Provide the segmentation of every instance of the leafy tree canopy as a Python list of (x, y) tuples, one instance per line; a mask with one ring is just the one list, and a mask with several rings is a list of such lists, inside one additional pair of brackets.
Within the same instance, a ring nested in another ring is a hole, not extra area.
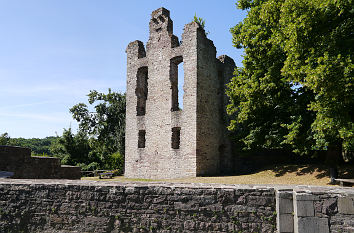
[[(62, 158), (62, 162), (66, 164), (77, 165), (81, 166), (84, 170), (89, 169), (89, 170), (98, 168), (105, 169), (117, 169), (122, 171), (124, 164), (125, 136), (125, 95), (120, 93), (112, 92), (110, 88), (107, 94), (101, 93), (94, 90), (88, 94), (88, 100), (90, 107), (83, 103), (79, 103), (70, 109), (74, 119), (79, 123), (79, 129), (77, 134), (73, 134), (70, 128), (68, 130), (64, 130), (63, 134), (56, 143), (52, 145), (52, 152)], [(92, 107), (94, 111), (89, 111)]]
[(112, 154), (118, 151), (122, 154), (124, 154), (125, 146), (125, 108), (126, 104), (125, 99), (125, 95), (119, 93), (113, 92), (109, 88), (108, 94), (100, 93), (94, 90), (88, 94), (89, 99), (88, 100), (91, 105), (95, 104), (94, 107), (95, 111), (91, 112), (86, 104), (80, 103), (74, 106), (70, 110), (74, 118), (79, 124), (79, 130), (85, 132), (93, 139), (92, 141), (95, 145), (94, 147), (103, 155)]
[(8, 134), (9, 133), (4, 132), (6, 133), (0, 134), (0, 145), (8, 145), (10, 140), (10, 138)]
[(345, 150), (353, 150), (353, 141), (354, 129), (353, 118), (354, 36), (354, 5), (352, 0), (239, 0), (238, 8), (249, 11), (247, 17), (240, 23), (231, 29), (234, 47), (246, 50), (242, 66), (235, 71), (235, 75), (228, 87), (228, 92), (231, 102), (228, 107), (228, 113), (235, 115), (228, 129), (235, 131), (236, 139), (243, 149), (268, 148), (291, 148), (298, 153), (304, 153), (311, 149), (323, 149), (343, 146)]

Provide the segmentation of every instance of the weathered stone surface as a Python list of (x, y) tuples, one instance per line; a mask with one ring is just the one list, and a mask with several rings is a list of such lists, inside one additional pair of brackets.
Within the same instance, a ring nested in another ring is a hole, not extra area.
[[(295, 190), (294, 197), (301, 196), (299, 200), (306, 202), (313, 202), (314, 208), (314, 217), (308, 216), (298, 216), (295, 211), (294, 220), (294, 224), (295, 232), (301, 232), (300, 229), (307, 228), (306, 232), (351, 232), (354, 225), (354, 218), (353, 214), (345, 214), (339, 212), (339, 206), (343, 207), (342, 212), (347, 212), (347, 207), (350, 202), (349, 198), (353, 197), (353, 192), (354, 190), (349, 188), (326, 190), (320, 188), (316, 188), (304, 194), (301, 190), (298, 194)], [(310, 231), (311, 228), (317, 231)], [(349, 199), (349, 203), (345, 203), (348, 201)], [(328, 225), (328, 231), (326, 230)], [(301, 197), (305, 196), (305, 198)]]
[(81, 179), (81, 170), (79, 167), (63, 165), (60, 164), (60, 159), (52, 157), (37, 157), (31, 156), (31, 151), (29, 148), (25, 148), (12, 146), (0, 146), (0, 171), (7, 171), (7, 174), (12, 173), (11, 178), (34, 179)]
[(337, 199), (335, 198), (329, 198), (325, 200), (324, 200), (322, 208), (322, 213), (327, 215), (331, 215), (335, 214), (338, 210), (337, 205)]
[(283, 192), (285, 191), (278, 191), (276, 195), (277, 212), (280, 214), (293, 214), (294, 210), (293, 201), (293, 195), (291, 190), (291, 192), (289, 191)]
[[(199, 184), (143, 183), (96, 182), (88, 181), (48, 180), (22, 180), (0, 179), (0, 232), (130, 232), (275, 232), (278, 226), (279, 232), (291, 232), (292, 214), (280, 214), (276, 209), (274, 187), (270, 186)], [(301, 187), (307, 190), (308, 194), (317, 196), (313, 202), (320, 207), (315, 209), (315, 216), (294, 216), (294, 232), (351, 232), (354, 227), (353, 214), (344, 214), (332, 210), (337, 208), (338, 198), (351, 197), (354, 191), (347, 188)], [(287, 194), (279, 194), (285, 199), (292, 197)], [(297, 185), (292, 192), (297, 194)]]
[(342, 214), (349, 214), (353, 215), (354, 213), (354, 196), (350, 197), (339, 197), (338, 200), (338, 212)]
[(276, 200), (277, 222), (277, 228), (279, 233), (287, 233), (294, 232), (294, 215), (293, 196), (293, 192), (289, 190), (278, 190), (276, 193)]
[(297, 225), (298, 223), (297, 230), (295, 230), (295, 233), (329, 233), (328, 219), (326, 218), (309, 217), (301, 218), (301, 216), (298, 220)]
[(314, 216), (314, 205), (312, 201), (296, 201), (295, 206), (296, 204), (295, 210), (296, 211), (294, 211), (297, 216)]
[[(271, 199), (272, 188), (260, 190), (245, 186), (241, 189), (237, 186), (229, 186), (224, 189), (222, 185), (176, 184), (125, 183), (105, 182), (96, 182), (78, 181), (62, 182), (53, 180), (44, 181), (0, 180), (0, 232), (116, 232), (252, 232), (275, 232), (275, 203)], [(246, 201), (249, 196), (255, 202), (251, 205), (246, 202), (241, 205), (235, 203), (242, 195)], [(263, 205), (255, 205), (260, 199)]]
[(293, 200), (294, 198), (294, 211), (295, 215), (300, 217), (305, 216), (310, 216), (308, 217), (314, 216), (315, 211), (314, 210), (314, 201), (312, 200), (319, 199), (314, 195), (305, 194), (299, 193), (294, 193)]
[[(185, 25), (182, 37), (183, 44), (173, 33), (173, 23), (170, 17), (170, 12), (162, 7), (152, 12), (149, 25), (150, 35), (145, 48), (141, 41), (130, 42), (126, 50), (127, 56), (127, 90), (126, 94), (127, 104), (126, 113), (125, 176), (133, 178), (167, 178), (190, 177), (201, 175), (224, 173), (232, 170), (233, 166), (230, 141), (228, 140), (226, 127), (228, 119), (226, 112), (227, 99), (225, 93), (225, 85), (232, 77), (235, 65), (232, 59), (224, 55), (216, 59), (216, 50), (212, 41), (207, 38), (203, 29), (200, 25), (194, 22)], [(183, 110), (178, 100), (178, 66), (182, 62), (184, 71), (183, 102)]]
[(289, 233), (294, 232), (294, 220), (292, 212), (291, 214), (283, 214), (279, 215), (279, 218), (277, 226), (278, 226), (278, 232), (281, 233)]

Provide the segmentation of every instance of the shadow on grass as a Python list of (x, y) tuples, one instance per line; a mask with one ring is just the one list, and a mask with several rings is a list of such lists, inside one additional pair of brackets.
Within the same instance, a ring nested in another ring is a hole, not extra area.
[[(259, 169), (259, 171), (270, 170), (274, 172), (276, 177), (280, 177), (286, 175), (284, 174), (292, 173), (297, 175), (295, 176), (300, 176), (310, 174), (317, 174), (314, 176), (318, 179), (321, 179), (326, 177), (330, 177), (329, 167), (322, 164), (304, 164), (302, 165), (278, 165), (262, 169)], [(338, 167), (338, 178), (347, 179), (354, 179), (354, 166), (350, 164), (343, 164)]]
[(319, 179), (330, 176), (329, 175), (329, 169), (322, 165), (310, 164), (311, 165), (305, 164), (307, 165), (279, 165), (271, 169), (272, 171), (276, 173), (275, 177), (279, 177), (284, 175), (287, 173), (294, 173), (298, 176), (302, 176), (303, 175), (317, 173), (315, 177)]
[(349, 166), (344, 166), (339, 168), (339, 176), (338, 176), (339, 178), (348, 179), (354, 179), (354, 165), (347, 165)]

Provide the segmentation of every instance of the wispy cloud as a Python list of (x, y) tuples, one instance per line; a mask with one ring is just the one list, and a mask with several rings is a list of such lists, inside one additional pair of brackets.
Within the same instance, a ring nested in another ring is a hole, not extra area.
[(10, 84), (0, 87), (0, 96), (38, 96), (43, 95), (54, 94), (58, 97), (63, 96), (85, 96), (89, 90), (101, 90), (111, 88), (115, 90), (121, 91), (125, 91), (125, 80), (119, 80), (111, 82), (98, 80), (88, 79), (79, 79), (81, 80), (66, 81), (65, 83), (61, 82), (50, 82), (43, 84), (38, 85), (34, 84), (30, 85), (21, 84), (23, 85)]
[(41, 101), (43, 102), (38, 102), (22, 104), (12, 105), (4, 106), (0, 106), (0, 110), (13, 109), (23, 108), (37, 106), (41, 105), (52, 104), (57, 103), (57, 101)]
[(23, 113), (5, 113), (1, 112), (0, 115), (0, 117), (10, 118), (8, 117), (15, 118), (19, 118), (33, 120), (37, 120), (55, 123), (67, 123), (71, 121), (72, 119), (69, 114), (61, 114), (53, 115), (43, 114)]

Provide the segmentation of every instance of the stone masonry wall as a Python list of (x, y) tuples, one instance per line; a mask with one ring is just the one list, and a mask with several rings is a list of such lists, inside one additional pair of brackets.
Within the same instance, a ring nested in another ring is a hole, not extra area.
[(0, 179), (0, 232), (176, 232), (242, 232), (317, 233), (349, 233), (354, 232), (354, 192), (353, 188), (303, 186), (267, 186), (204, 184), (142, 183), (129, 183), (82, 181), (38, 180), (22, 180)]
[(28, 148), (17, 147), (11, 146), (0, 146), (0, 171), (4, 171), (13, 172), (14, 176), (11, 178), (34, 179), (81, 179), (81, 171), (80, 167), (70, 166), (60, 164), (60, 159), (52, 157), (39, 157), (31, 156), (31, 150)]
[(327, 233), (332, 232), (336, 233), (345, 232), (349, 233), (354, 232), (354, 190), (351, 188), (323, 188), (301, 189), (296, 187), (293, 189), (283, 189), (277, 190), (276, 198), (277, 214), (277, 224), (279, 233)]
[(24, 181), (3, 179), (0, 183), (0, 232), (153, 232), (275, 232), (276, 227), (275, 202), (274, 188), (256, 188), (249, 186), (161, 184), (142, 183), (136, 184), (128, 183), (72, 181), (68, 182), (56, 181)]
[[(212, 41), (207, 38), (204, 30), (198, 23), (192, 22), (185, 25), (181, 41), (173, 33), (173, 23), (170, 17), (170, 12), (164, 8), (160, 8), (152, 12), (149, 27), (150, 32), (148, 41), (145, 48), (142, 41), (136, 41), (129, 43), (126, 50), (127, 56), (127, 88), (126, 127), (125, 176), (131, 178), (150, 178), (154, 179), (190, 177), (231, 172), (233, 164), (231, 160), (231, 146), (227, 136), (226, 128), (225, 113), (226, 106), (225, 85), (230, 79), (235, 66), (233, 60), (225, 55), (216, 58), (216, 49)], [(183, 91), (183, 110), (178, 105), (178, 79), (183, 76), (184, 80)], [(184, 74), (178, 77), (178, 65), (183, 62)]]

